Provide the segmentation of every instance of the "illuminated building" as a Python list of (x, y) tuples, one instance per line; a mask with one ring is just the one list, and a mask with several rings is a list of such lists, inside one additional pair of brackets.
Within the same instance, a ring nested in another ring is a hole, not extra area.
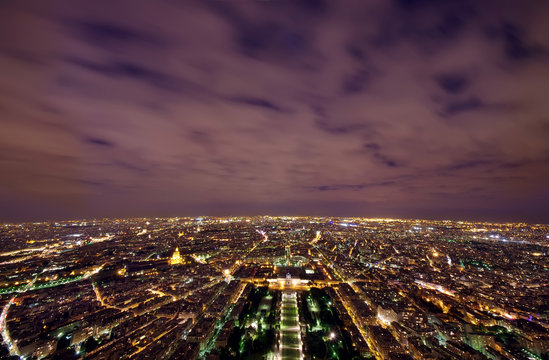
[(170, 260), (169, 261), (170, 265), (175, 265), (184, 263), (180, 255), (179, 250), (180, 249), (176, 248)]

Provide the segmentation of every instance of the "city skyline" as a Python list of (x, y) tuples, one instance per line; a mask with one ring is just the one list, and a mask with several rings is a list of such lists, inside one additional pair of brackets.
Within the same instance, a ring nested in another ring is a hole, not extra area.
[(116, 1), (84, 1), (77, 8), (69, 1), (53, 0), (46, 4), (38, 1), (4, 1), (0, 6), (0, 160), (0, 222), (117, 217), (143, 217), (261, 215), (345, 216), (469, 220), (507, 222), (549, 223), (549, 104), (546, 100), (549, 74), (549, 3), (542, 1), (433, 1), (427, 0), (363, 1), (281, 0), (259, 1)]
[(261, 217), (229, 217), (110, 219), (0, 225), (2, 248), (0, 255), (0, 359), (21, 360), (131, 359), (136, 360), (231, 360), (246, 359), (269, 360), (375, 360), (545, 360), (549, 358), (548, 256), (549, 225), (542, 225), (382, 219), (265, 216)]

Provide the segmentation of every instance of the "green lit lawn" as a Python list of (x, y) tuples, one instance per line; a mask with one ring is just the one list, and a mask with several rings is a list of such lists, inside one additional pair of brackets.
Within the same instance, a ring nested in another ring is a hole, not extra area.
[(299, 359), (299, 354), (300, 356), (299, 350), (297, 349), (284, 348), (282, 351), (282, 358), (285, 359)]
[(281, 354), (283, 359), (300, 359), (300, 353), (299, 349), (300, 345), (298, 313), (297, 303), (295, 299), (285, 294), (282, 301), (281, 316), (282, 317), (281, 326), (282, 349)]

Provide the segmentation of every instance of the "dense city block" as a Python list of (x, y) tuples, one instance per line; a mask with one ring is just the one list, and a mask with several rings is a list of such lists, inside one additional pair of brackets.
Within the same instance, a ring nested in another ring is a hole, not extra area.
[(448, 221), (263, 216), (265, 217), (112, 219), (11, 224), (1, 225), (0, 282), (2, 358), (11, 359), (438, 359), (549, 359), (549, 226), (514, 223), (501, 224)]

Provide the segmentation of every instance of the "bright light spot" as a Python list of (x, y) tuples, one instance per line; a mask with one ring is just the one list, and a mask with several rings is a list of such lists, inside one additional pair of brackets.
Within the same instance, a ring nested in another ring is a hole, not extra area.
[(391, 324), (391, 320), (387, 318), (381, 314), (378, 314), (377, 316), (380, 322), (384, 325), (389, 325)]
[(126, 269), (124, 268), (122, 268), (118, 270), (117, 273), (120, 276), (124, 276), (126, 273)]
[(336, 339), (335, 338), (336, 336), (334, 332), (331, 332), (329, 335), (330, 340)]
[(224, 273), (226, 277), (227, 276), (230, 274), (230, 270), (228, 269), (224, 269)]

